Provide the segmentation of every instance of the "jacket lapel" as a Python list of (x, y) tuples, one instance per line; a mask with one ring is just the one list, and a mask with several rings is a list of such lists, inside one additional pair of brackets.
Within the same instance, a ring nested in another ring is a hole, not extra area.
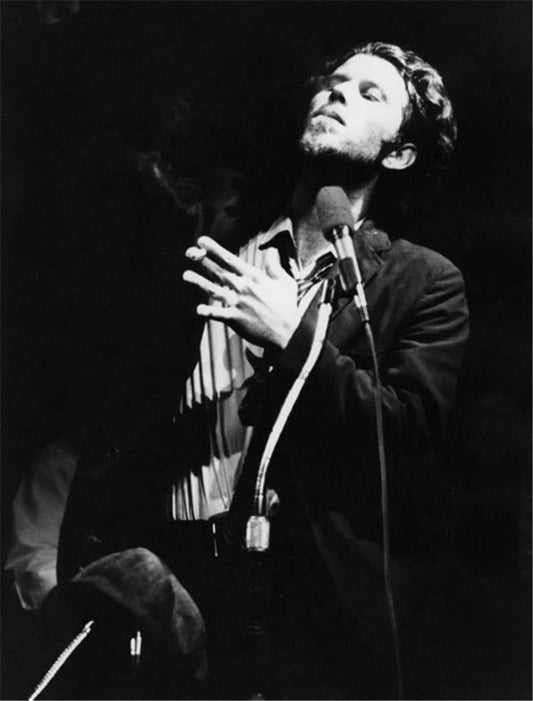
[[(386, 233), (376, 228), (371, 220), (365, 220), (361, 226), (353, 235), (354, 248), (362, 277), (363, 285), (366, 289), (383, 263), (382, 254), (391, 248), (391, 241)], [(350, 301), (350, 297), (341, 291), (340, 286), (334, 302), (332, 320), (339, 316), (343, 311), (351, 315), (358, 327), (361, 323), (358, 312)], [(330, 277), (335, 277), (339, 271), (336, 264), (330, 272)]]
[(371, 220), (365, 220), (361, 226), (355, 233), (353, 237), (355, 251), (361, 272), (365, 288), (374, 276), (382, 263), (381, 253), (391, 248), (391, 243), (388, 235), (384, 232), (376, 228)]

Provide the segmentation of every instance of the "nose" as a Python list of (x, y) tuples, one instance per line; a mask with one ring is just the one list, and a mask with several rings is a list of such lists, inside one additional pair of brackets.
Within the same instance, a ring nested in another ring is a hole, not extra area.
[(341, 83), (343, 84), (338, 84), (334, 86), (330, 89), (329, 100), (331, 102), (339, 102), (342, 104), (346, 104), (347, 100), (346, 101), (345, 88), (346, 83)]

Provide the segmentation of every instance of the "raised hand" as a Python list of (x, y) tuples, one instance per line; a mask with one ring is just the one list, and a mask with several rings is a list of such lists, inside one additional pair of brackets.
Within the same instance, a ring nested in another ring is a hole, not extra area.
[(183, 275), (185, 281), (195, 285), (209, 295), (211, 303), (198, 305), (197, 312), (200, 316), (224, 322), (247, 340), (262, 347), (285, 347), (300, 321), (297, 306), (297, 283), (281, 266), (277, 249), (267, 249), (265, 271), (261, 270), (245, 262), (208, 237), (203, 236), (198, 239), (197, 245), (186, 250), (186, 257), (200, 265), (203, 274), (187, 269)]

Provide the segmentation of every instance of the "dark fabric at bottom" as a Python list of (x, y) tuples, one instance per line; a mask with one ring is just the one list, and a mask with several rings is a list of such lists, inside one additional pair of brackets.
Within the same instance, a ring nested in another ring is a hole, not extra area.
[[(395, 698), (392, 667), (382, 664), (357, 630), (345, 620), (317, 561), (285, 539), (283, 546), (276, 542), (271, 553), (253, 556), (236, 547), (221, 523), (216, 527), (217, 545), (215, 549), (211, 524), (193, 523), (178, 524), (160, 523), (143, 536), (143, 548), (127, 549), (100, 558), (51, 595), (41, 615), (47, 631), (41, 647), (47, 651), (43, 672), (89, 617), (96, 619), (94, 629), (41, 698), (53, 699), (226, 699), (251, 698), (260, 693), (264, 698), (303, 699)], [(139, 628), (143, 630), (143, 646), (140, 667), (134, 668), (129, 653), (129, 641)], [(204, 643), (201, 632), (205, 621), (207, 672), (205, 679), (197, 652)], [(185, 615), (186, 641), (178, 639)], [(129, 538), (113, 544), (115, 548), (132, 545)], [(132, 577), (135, 566), (144, 572)]]
[(265, 698), (288, 699), (319, 699), (394, 698), (396, 694), (394, 669), (389, 649), (376, 656), (376, 651), (343, 615), (339, 602), (331, 596), (331, 587), (317, 561), (308, 555), (303, 555), (286, 542), (286, 548), (275, 545), (273, 551), (265, 555), (251, 555), (242, 550), (230, 550), (222, 553), (222, 557), (214, 558), (211, 539), (203, 533), (200, 537), (193, 535), (195, 524), (176, 524), (163, 527), (156, 537), (161, 555), (196, 602), (206, 622), (209, 672), (208, 681), (200, 694), (205, 698), (250, 698), (259, 691)]

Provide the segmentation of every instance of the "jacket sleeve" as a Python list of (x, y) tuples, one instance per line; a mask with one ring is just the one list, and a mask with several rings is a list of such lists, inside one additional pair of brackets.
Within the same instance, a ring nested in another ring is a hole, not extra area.
[[(453, 401), (464, 348), (468, 335), (468, 313), (461, 272), (448, 261), (439, 257), (444, 263), (429, 276), (426, 284), (394, 321), (395, 330), (390, 339), (380, 326), (388, 322), (380, 318), (375, 319), (374, 333), (377, 347), (382, 385), (382, 402), (385, 425), (390, 437), (416, 444), (426, 439), (430, 431), (443, 429)], [(361, 346), (361, 339), (354, 338), (354, 345), (342, 352), (328, 339), (301, 395), (302, 416), (309, 430), (315, 425), (323, 431), (326, 425), (345, 432), (357, 428), (374, 432), (374, 381), (368, 354), (357, 353), (354, 349)], [(309, 351), (314, 329), (312, 314), (306, 313), (285, 350), (278, 357), (272, 374), (281, 385), (290, 386), (296, 377)]]

